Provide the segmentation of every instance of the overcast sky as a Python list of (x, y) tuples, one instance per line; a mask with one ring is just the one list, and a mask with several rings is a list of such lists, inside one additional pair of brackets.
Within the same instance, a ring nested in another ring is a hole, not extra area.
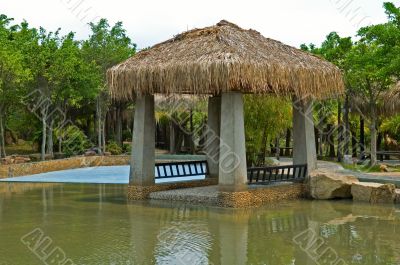
[[(129, 35), (139, 48), (147, 47), (170, 38), (174, 35), (188, 29), (204, 27), (215, 24), (223, 18), (245, 28), (253, 28), (266, 36), (296, 47), (303, 43), (313, 43), (320, 44), (329, 32), (335, 31), (344, 36), (354, 36), (358, 28), (373, 23), (384, 22), (386, 18), (382, 6), (384, 1), (378, 0), (277, 0), (273, 1), (265, 0), (196, 0), (143, 0), (139, 1), (131, 0), (36, 0), (32, 1), (20, 0), (0, 0), (0, 13), (3, 13), (19, 22), (25, 19), (34, 27), (42, 26), (48, 30), (54, 31), (61, 26), (63, 34), (71, 31), (76, 32), (78, 39), (86, 38), (90, 33), (87, 23), (91, 21), (95, 21), (102, 17), (106, 18), (112, 23), (122, 21)], [(400, 0), (391, 1), (400, 6)]]

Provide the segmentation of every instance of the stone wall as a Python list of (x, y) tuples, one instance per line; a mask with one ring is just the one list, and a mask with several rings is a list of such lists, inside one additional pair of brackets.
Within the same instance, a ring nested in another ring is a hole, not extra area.
[(287, 200), (294, 200), (303, 198), (307, 198), (306, 185), (299, 183), (292, 184), (284, 184), (275, 186), (255, 187), (251, 187), (248, 191), (240, 192), (220, 192), (218, 196), (217, 205), (221, 207), (234, 208), (242, 208), (255, 207), (276, 202), (281, 202)]
[(130, 160), (130, 156), (93, 156), (87, 157), (82, 156), (78, 157), (74, 157), (65, 159), (36, 162), (20, 164), (4, 165), (0, 165), (0, 178), (6, 178), (22, 176), (36, 174), (44, 173), (54, 171), (66, 170), (70, 169), (90, 167), (103, 166), (128, 165)]
[(138, 186), (130, 185), (128, 188), (128, 200), (142, 200), (149, 199), (150, 193), (154, 192), (171, 190), (189, 188), (209, 186), (218, 184), (218, 179), (212, 178), (202, 180), (194, 181), (180, 182), (168, 183), (158, 184), (151, 186)]
[[(156, 197), (156, 200), (179, 201), (190, 203), (223, 207), (228, 208), (247, 208), (256, 207), (268, 204), (290, 200), (295, 200), (305, 198), (307, 197), (306, 186), (300, 183), (285, 183), (280, 185), (270, 186), (257, 186), (249, 187), (248, 191), (236, 192), (222, 192), (218, 190), (218, 188), (207, 190), (208, 193), (215, 193), (215, 197), (210, 195), (204, 196), (201, 195), (202, 191), (201, 188), (192, 194), (183, 194), (178, 192), (172, 196)], [(129, 186), (128, 191), (128, 199), (133, 200), (143, 200), (155, 197), (149, 195), (156, 192), (198, 187), (213, 186), (218, 184), (218, 179), (206, 179), (206, 180), (175, 183), (158, 184), (151, 186)]]

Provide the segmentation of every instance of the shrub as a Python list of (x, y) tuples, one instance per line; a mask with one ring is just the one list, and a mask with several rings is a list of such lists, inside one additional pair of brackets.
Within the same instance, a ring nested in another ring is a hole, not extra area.
[(90, 147), (90, 144), (86, 136), (83, 132), (82, 130), (75, 126), (70, 126), (63, 130), (62, 135), (63, 140), (62, 145), (63, 152), (68, 156), (78, 155), (83, 153), (86, 149)]
[(124, 143), (123, 146), (123, 153), (128, 153), (129, 155), (130, 151), (131, 153), (132, 147), (131, 143)]
[(107, 146), (106, 149), (106, 151), (110, 152), (113, 155), (121, 155), (123, 150), (122, 149), (116, 142), (112, 141), (110, 141)]

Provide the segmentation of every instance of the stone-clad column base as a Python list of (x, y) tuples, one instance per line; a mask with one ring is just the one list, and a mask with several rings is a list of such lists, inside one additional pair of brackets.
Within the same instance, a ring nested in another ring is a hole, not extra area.
[(217, 202), (217, 206), (227, 208), (245, 208), (258, 207), (263, 205), (270, 204), (278, 202), (294, 200), (305, 198), (307, 197), (306, 188), (306, 184), (297, 183), (295, 184), (291, 184), (271, 187), (259, 188), (252, 188), (247, 191), (237, 192), (219, 192)]
[(227, 208), (244, 208), (253, 207), (261, 204), (261, 200), (258, 204), (254, 197), (250, 192), (246, 191), (241, 191), (243, 192), (219, 192), (217, 203), (217, 206)]
[(164, 190), (161, 185), (145, 186), (132, 185), (128, 186), (128, 190), (127, 192), (129, 201), (130, 200), (144, 200), (149, 198), (150, 193)]
[(208, 179), (192, 181), (185, 182), (167, 183), (159, 184), (146, 186), (134, 185), (129, 185), (128, 187), (127, 196), (129, 200), (144, 200), (149, 199), (150, 194), (154, 192), (170, 190), (178, 189), (191, 188), (209, 186), (218, 184), (218, 179), (214, 178), (210, 178), (212, 179)]

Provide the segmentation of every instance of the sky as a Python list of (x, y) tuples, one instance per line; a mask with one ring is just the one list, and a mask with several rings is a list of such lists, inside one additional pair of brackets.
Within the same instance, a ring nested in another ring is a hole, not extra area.
[[(26, 19), (32, 26), (37, 27), (41, 26), (50, 31), (54, 31), (60, 28), (62, 33), (75, 32), (78, 39), (86, 39), (90, 33), (89, 22), (95, 22), (102, 18), (107, 18), (111, 24), (122, 21), (129, 36), (137, 45), (139, 49), (148, 47), (168, 39), (181, 32), (190, 29), (213, 25), (224, 19), (237, 24), (241, 27), (255, 29), (265, 36), (296, 47), (303, 43), (313, 43), (319, 45), (328, 33), (335, 31), (342, 36), (354, 36), (358, 28), (372, 24), (385, 22), (386, 18), (382, 5), (386, 1), (375, 0), (244, 0), (154, 0), (51, 0), (0, 0), (0, 12), (15, 19), (16, 24)], [(391, 1), (399, 6), (400, 0)]]

